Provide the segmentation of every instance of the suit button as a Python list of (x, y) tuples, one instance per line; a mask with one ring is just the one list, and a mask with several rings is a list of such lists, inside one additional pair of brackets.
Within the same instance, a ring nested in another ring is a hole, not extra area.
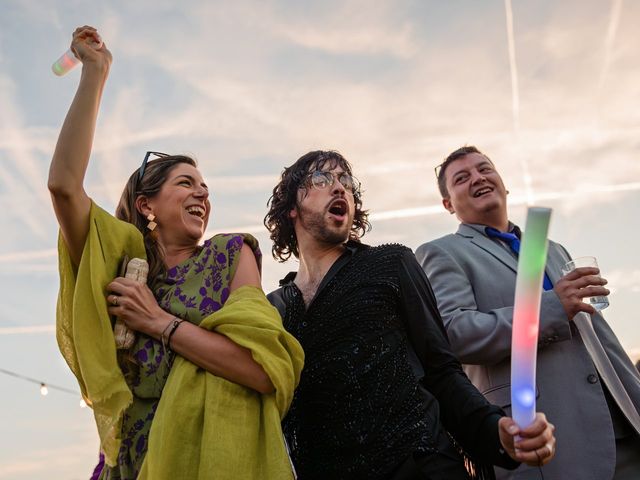
[(598, 382), (598, 377), (594, 374), (589, 374), (587, 378), (587, 379), (589, 383), (594, 384)]

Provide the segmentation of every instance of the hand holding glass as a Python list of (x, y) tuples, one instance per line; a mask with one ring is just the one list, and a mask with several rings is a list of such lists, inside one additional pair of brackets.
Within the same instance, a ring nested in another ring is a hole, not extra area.
[[(566, 263), (562, 268), (563, 275), (566, 275), (577, 268), (586, 267), (593, 267), (598, 268), (598, 266), (596, 258), (592, 256), (585, 256), (576, 258)], [(609, 306), (609, 301), (608, 296), (594, 296), (584, 300), (587, 302), (597, 310), (601, 311)]]

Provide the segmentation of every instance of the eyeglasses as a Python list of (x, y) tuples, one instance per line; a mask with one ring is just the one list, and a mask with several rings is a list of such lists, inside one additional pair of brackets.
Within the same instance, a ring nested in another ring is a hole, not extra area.
[(315, 171), (307, 175), (305, 183), (310, 185), (317, 189), (324, 189), (333, 185), (336, 177), (344, 189), (352, 193), (357, 192), (360, 188), (360, 184), (357, 179), (346, 172), (337, 172), (337, 173), (326, 171)]
[(156, 157), (161, 158), (170, 156), (171, 155), (165, 153), (152, 151), (147, 151), (144, 158), (140, 168), (139, 169), (138, 181), (139, 183), (142, 179), (144, 175), (149, 158), (151, 155), (155, 155)]

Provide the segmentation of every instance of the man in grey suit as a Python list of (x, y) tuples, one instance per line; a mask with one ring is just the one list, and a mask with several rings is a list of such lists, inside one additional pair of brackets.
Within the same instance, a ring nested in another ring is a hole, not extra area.
[[(602, 380), (595, 365), (604, 360), (610, 365), (631, 410), (640, 408), (640, 376), (604, 318), (582, 299), (590, 296), (607, 295), (606, 282), (595, 268), (579, 268), (563, 277), (560, 269), (571, 257), (561, 244), (550, 241), (541, 304), (537, 374), (537, 408), (544, 412), (556, 427), (557, 457), (542, 469), (545, 480), (577, 480), (640, 479), (640, 434), (624, 414)], [(508, 193), (491, 160), (474, 147), (468, 145), (453, 152), (439, 168), (438, 181), (444, 207), (461, 221), (458, 232), (424, 244), (415, 252), (433, 287), (452, 347), (461, 360), (470, 379), (490, 401), (510, 411), (510, 348), (517, 261), (520, 229), (508, 220), (506, 197)], [(601, 358), (592, 358), (573, 320), (590, 314), (595, 335), (604, 348)], [(514, 471), (496, 470), (498, 479), (541, 479), (538, 468), (523, 466)]]

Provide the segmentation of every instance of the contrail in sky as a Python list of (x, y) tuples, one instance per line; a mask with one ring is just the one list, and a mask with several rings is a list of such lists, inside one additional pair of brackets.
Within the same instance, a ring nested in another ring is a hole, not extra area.
[(601, 103), (604, 86), (609, 69), (611, 61), (613, 46), (618, 28), (622, 9), (622, 0), (612, 0), (612, 5), (608, 28), (605, 40), (604, 58), (598, 84), (598, 102)]
[[(516, 138), (516, 143), (519, 143), (520, 123), (520, 107), (518, 77), (518, 73), (516, 61), (514, 33), (513, 18), (513, 14), (511, 0), (505, 0), (506, 25), (508, 46), (509, 61), (512, 91), (512, 105), (513, 127)], [(522, 149), (518, 148), (515, 154), (517, 156), (523, 171), (524, 182), (527, 199), (527, 203), (531, 206), (534, 202), (534, 196), (531, 176), (529, 172), (529, 167)]]
[(519, 94), (518, 75), (516, 62), (515, 49), (513, 18), (511, 0), (505, 0), (506, 26), (507, 31), (508, 49), (512, 91), (512, 104), (513, 124), (514, 130), (517, 134), (519, 131)]
[(51, 333), (55, 332), (55, 325), (51, 324), (51, 325), (20, 326), (10, 327), (0, 327), (0, 335), (31, 334)]

